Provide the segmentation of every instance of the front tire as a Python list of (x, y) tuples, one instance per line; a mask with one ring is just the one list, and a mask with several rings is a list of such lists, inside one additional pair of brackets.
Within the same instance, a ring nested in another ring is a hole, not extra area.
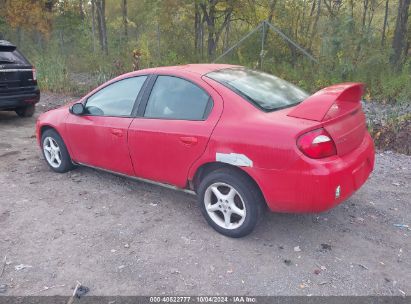
[(229, 237), (237, 238), (245, 236), (252, 232), (264, 211), (265, 202), (259, 189), (255, 183), (246, 175), (232, 169), (225, 168), (214, 171), (205, 176), (200, 183), (198, 190), (198, 197), (201, 210), (208, 223), (218, 232)]
[(35, 105), (29, 105), (24, 107), (18, 108), (15, 110), (16, 114), (20, 117), (32, 117), (34, 115), (35, 109)]
[(74, 165), (73, 165), (69, 154), (63, 140), (60, 136), (56, 131), (52, 129), (47, 129), (42, 135), (41, 139), (43, 155), (47, 163), (52, 170), (59, 173), (64, 173), (69, 171), (73, 169)]

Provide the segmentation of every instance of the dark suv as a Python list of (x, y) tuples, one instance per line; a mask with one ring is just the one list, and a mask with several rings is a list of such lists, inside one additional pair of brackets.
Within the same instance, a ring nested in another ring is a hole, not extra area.
[(36, 75), (36, 71), (27, 59), (18, 51), (14, 45), (9, 42), (4, 40), (0, 40), (0, 110), (13, 110), (21, 117), (29, 117), (33, 115), (35, 110), (35, 104), (39, 102), (40, 96), (40, 92), (37, 84)]

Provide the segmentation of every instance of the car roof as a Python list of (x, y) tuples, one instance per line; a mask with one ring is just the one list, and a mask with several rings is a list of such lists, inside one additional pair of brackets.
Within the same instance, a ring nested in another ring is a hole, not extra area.
[(200, 75), (204, 75), (210, 72), (222, 69), (235, 67), (239, 67), (239, 66), (227, 64), (185, 64), (187, 65), (171, 66), (166, 66), (146, 69), (135, 71), (140, 74), (145, 72), (146, 73), (160, 73), (164, 72), (165, 73), (176, 71), (185, 71), (198, 74)]

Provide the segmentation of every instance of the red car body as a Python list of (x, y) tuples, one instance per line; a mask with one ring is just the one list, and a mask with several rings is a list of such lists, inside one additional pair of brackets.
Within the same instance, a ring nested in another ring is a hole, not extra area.
[[(345, 200), (363, 185), (372, 171), (374, 164), (374, 149), (372, 140), (367, 130), (360, 100), (363, 92), (363, 85), (359, 83), (349, 83), (332, 86), (318, 92), (297, 105), (271, 112), (262, 111), (231, 89), (206, 75), (210, 72), (233, 67), (229, 65), (202, 64), (148, 69), (123, 75), (99, 87), (79, 101), (84, 103), (88, 97), (109, 84), (125, 78), (141, 75), (170, 75), (188, 80), (205, 90), (213, 100), (214, 105), (207, 119), (203, 121), (152, 119), (137, 115), (132, 117), (78, 116), (69, 112), (69, 105), (41, 114), (37, 122), (36, 131), (40, 146), (41, 133), (48, 128), (54, 128), (63, 139), (73, 162), (182, 188), (195, 190), (196, 176), (205, 167), (222, 165), (235, 166), (247, 174), (259, 187), (269, 208), (277, 212), (317, 212), (327, 210)], [(317, 159), (307, 156), (299, 145), (304, 145), (302, 137), (320, 129), (331, 137), (335, 152), (332, 156)]]

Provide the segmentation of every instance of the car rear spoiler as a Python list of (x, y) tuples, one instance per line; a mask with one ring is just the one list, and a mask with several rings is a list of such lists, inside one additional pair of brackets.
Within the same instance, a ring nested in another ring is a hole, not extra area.
[(306, 99), (288, 113), (288, 116), (310, 120), (317, 121), (324, 121), (330, 109), (334, 104), (351, 103), (355, 106), (360, 102), (364, 91), (364, 83), (343, 83), (327, 87), (317, 92)]

